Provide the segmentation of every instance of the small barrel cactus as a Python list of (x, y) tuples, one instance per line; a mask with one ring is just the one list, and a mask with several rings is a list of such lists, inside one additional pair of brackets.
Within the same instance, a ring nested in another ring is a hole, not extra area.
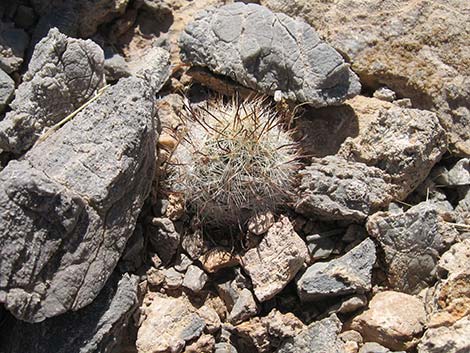
[(243, 100), (233, 99), (227, 103), (221, 98), (209, 101), (206, 106), (200, 106), (193, 109), (186, 106), (185, 123), (180, 141), (171, 158), (170, 179), (171, 188), (175, 191), (183, 194), (188, 205), (196, 211), (201, 221), (211, 224), (227, 225), (242, 224), (251, 216), (269, 210), (273, 210), (285, 203), (292, 192), (294, 176), (299, 165), (298, 159), (298, 146), (293, 140), (290, 132), (283, 128), (279, 113), (266, 103), (265, 99), (259, 97)]

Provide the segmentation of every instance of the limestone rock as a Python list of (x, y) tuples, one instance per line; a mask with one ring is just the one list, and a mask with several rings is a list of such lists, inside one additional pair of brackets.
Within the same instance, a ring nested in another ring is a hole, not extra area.
[(136, 346), (139, 353), (145, 353), (164, 352), (168, 351), (177, 353), (182, 352), (187, 342), (200, 336), (205, 326), (204, 320), (197, 314), (195, 309), (188, 300), (183, 297), (175, 298), (157, 294), (153, 298), (148, 306), (144, 308), (146, 316), (138, 331)]
[(435, 204), (423, 202), (404, 212), (393, 213), (389, 212), (379, 212), (368, 218), (367, 229), (370, 235), (377, 239), (385, 255), (384, 260), (387, 266), (387, 276), (391, 286), (396, 289), (408, 293), (415, 294), (429, 285), (434, 280), (434, 272), (439, 256), (448, 249), (458, 236), (458, 233), (453, 226), (444, 222), (439, 209)]
[(0, 68), (0, 114), (3, 112), (6, 106), (10, 101), (15, 89), (15, 84), (11, 77), (7, 74)]
[(336, 156), (328, 156), (323, 158), (313, 158), (311, 165), (301, 171), (302, 181), (299, 188), (300, 196), (295, 206), (296, 212), (310, 217), (315, 216), (330, 220), (342, 219), (354, 221), (363, 221), (367, 216), (384, 207), (392, 200), (392, 188), (389, 183), (390, 177), (380, 169), (356, 162), (351, 162)]
[(51, 29), (47, 37), (37, 44), (22, 83), (18, 87), (15, 93), (15, 98), (10, 104), (12, 111), (7, 113), (4, 120), (0, 122), (0, 149), (20, 154), (32, 146), (44, 129), (59, 122), (90, 99), (103, 82), (103, 65), (104, 59), (103, 52), (100, 47), (91, 41), (69, 38), (62, 34), (56, 29)]
[(24, 30), (15, 28), (12, 23), (8, 23), (0, 21), (0, 69), (4, 71), (8, 74), (19, 70), (23, 62), (24, 53), (29, 43), (29, 37)]
[(470, 39), (470, 30), (468, 23), (469, 2), (464, 0), (424, 1), (411, 2), (406, 0), (379, 3), (371, 1), (353, 2), (346, 0), (327, 2), (320, 0), (261, 0), (262, 4), (291, 16), (300, 16), (310, 24), (338, 50), (345, 54), (351, 60), (353, 69), (368, 87), (376, 88), (385, 85), (403, 97), (410, 97), (414, 106), (423, 109), (432, 109), (436, 111), (450, 138), (452, 149), (456, 152), (468, 155), (470, 151), (470, 63), (470, 49), (467, 44)]
[(295, 101), (306, 102), (317, 107), (341, 103), (347, 98), (359, 94), (360, 84), (356, 75), (352, 72), (339, 53), (319, 38), (314, 29), (302, 21), (295, 20), (281, 13), (274, 13), (264, 7), (254, 4), (235, 3), (217, 8), (209, 8), (198, 14), (193, 22), (187, 25), (180, 38), (180, 44), (183, 61), (208, 68), (218, 74), (227, 76), (245, 86), (273, 96), (276, 91), (284, 98)]
[(394, 350), (407, 350), (415, 346), (418, 342), (418, 338), (424, 329), (424, 324), (426, 320), (426, 314), (423, 303), (416, 297), (403, 293), (391, 291), (387, 291), (376, 294), (369, 303), (369, 309), (354, 318), (350, 328), (361, 333), (365, 340), (379, 343), (388, 348)]
[(75, 311), (91, 303), (98, 294), (115, 267), (133, 231), (142, 206), (149, 192), (155, 168), (154, 95), (145, 81), (134, 77), (120, 81), (54, 134), (31, 150), (20, 160), (11, 162), (0, 173), (0, 296), (0, 302), (17, 317), (30, 322), (37, 322), (70, 310)]
[(343, 256), (328, 262), (318, 262), (311, 265), (303, 275), (297, 280), (297, 287), (299, 295), (302, 301), (308, 301), (317, 300), (326, 297), (354, 293), (363, 293), (371, 289), (372, 268), (376, 260), (376, 252), (374, 242), (370, 239), (366, 239)]
[(290, 282), (302, 266), (305, 260), (308, 259), (308, 250), (302, 239), (298, 236), (288, 218), (281, 216), (280, 220), (273, 225), (268, 231), (257, 247), (249, 250), (241, 257), (241, 264), (252, 280), (255, 295), (260, 302), (265, 301), (271, 298), (278, 293)]
[(124, 275), (118, 283), (117, 276), (113, 275), (94, 302), (86, 307), (76, 312), (69, 313), (34, 324), (27, 323), (17, 320), (2, 327), (2, 338), (0, 342), (0, 352), (5, 353), (30, 352), (45, 353), (55, 352), (60, 353), (90, 353), (95, 352), (112, 353), (119, 345), (122, 334), (129, 322), (131, 316), (138, 304), (137, 292), (138, 282), (138, 276)]
[(194, 265), (190, 265), (187, 270), (182, 284), (184, 287), (189, 289), (196, 293), (200, 292), (206, 284), (208, 277), (206, 273), (198, 267)]
[(439, 353), (443, 352), (450, 353), (461, 353), (470, 351), (470, 317), (466, 316), (448, 328), (444, 326), (427, 330), (422, 338), (420, 343), (418, 346), (418, 353)]

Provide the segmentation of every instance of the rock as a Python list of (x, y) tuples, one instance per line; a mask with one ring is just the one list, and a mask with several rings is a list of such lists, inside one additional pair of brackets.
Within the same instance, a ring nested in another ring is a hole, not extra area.
[(403, 293), (391, 291), (387, 291), (376, 294), (369, 303), (369, 309), (354, 318), (350, 328), (361, 333), (365, 340), (376, 342), (392, 350), (407, 350), (413, 347), (418, 343), (420, 334), (423, 332), (426, 319), (426, 314), (423, 303), (416, 297)]
[(274, 13), (259, 5), (237, 3), (215, 8), (210, 7), (198, 14), (193, 22), (186, 26), (180, 38), (181, 53), (183, 61), (199, 66), (207, 67), (215, 73), (227, 76), (245, 86), (268, 95), (280, 94), (282, 98), (300, 102), (307, 102), (316, 107), (337, 104), (361, 92), (358, 78), (349, 68), (339, 53), (320, 39), (312, 27), (301, 21), (295, 20), (281, 13)]
[(128, 65), (124, 58), (124, 57), (108, 48), (105, 48), (104, 55), (105, 55), (104, 68), (104, 74), (107, 82), (113, 82), (119, 80), (120, 78), (127, 77), (131, 75)]
[(220, 297), (224, 302), (229, 312), (231, 311), (234, 305), (237, 301), (239, 297), (241, 292), (246, 288), (251, 288), (250, 281), (242, 272), (239, 268), (235, 268), (234, 275), (227, 278), (225, 276), (218, 279), (215, 285), (218, 293)]
[(437, 265), (437, 269), (440, 276), (441, 277), (447, 278), (462, 272), (470, 272), (470, 239), (466, 239), (461, 242), (459, 242), (453, 245), (441, 256)]
[(127, 242), (125, 249), (120, 260), (119, 268), (121, 272), (136, 272), (139, 267), (143, 264), (144, 258), (144, 237), (142, 227), (138, 222), (132, 235)]
[(237, 349), (232, 345), (228, 342), (218, 342), (220, 343), (216, 343), (214, 353), (238, 353)]
[(12, 78), (1, 69), (0, 70), (0, 114), (4, 111), (7, 105), (10, 101), (13, 95), (15, 88), (15, 84)]
[(20, 69), (23, 62), (24, 51), (25, 51), (29, 44), (29, 36), (24, 30), (15, 28), (12, 23), (0, 22), (0, 69), (9, 74)]
[[(208, 247), (203, 238), (203, 234), (199, 229), (191, 233), (183, 235), (181, 242), (182, 247), (192, 260), (197, 260), (202, 254), (208, 250)], [(205, 268), (206, 271), (210, 272), (209, 270)]]
[(440, 254), (447, 250), (459, 235), (453, 226), (445, 222), (438, 207), (432, 203), (422, 202), (406, 211), (397, 213), (387, 212), (379, 212), (368, 218), (367, 229), (370, 235), (378, 241), (384, 253), (388, 280), (393, 288), (406, 293), (416, 294), (434, 281), (434, 270)]
[(334, 315), (319, 321), (314, 322), (307, 327), (293, 338), (286, 340), (276, 352), (277, 353), (302, 353), (306, 352), (313, 353), (322, 353), (326, 352), (333, 353), (344, 353), (344, 344), (338, 336), (341, 330), (342, 325), (340, 320)]
[(374, 97), (381, 100), (389, 102), (393, 102), (396, 98), (396, 95), (394, 91), (386, 87), (381, 87), (375, 91), (373, 95), (373, 97)]
[(184, 352), (187, 353), (213, 353), (215, 349), (215, 338), (211, 335), (203, 334), (194, 342), (187, 346)]
[(150, 287), (159, 287), (163, 285), (165, 281), (166, 277), (164, 271), (151, 267), (146, 273), (147, 277), (147, 281)]
[(307, 270), (297, 281), (297, 290), (302, 301), (308, 301), (317, 300), (325, 297), (341, 295), (353, 293), (363, 293), (370, 290), (371, 286), (372, 268), (376, 260), (376, 252), (374, 242), (370, 239), (366, 239), (357, 246), (343, 256), (328, 262), (317, 262), (310, 266)]
[(336, 156), (329, 156), (322, 158), (312, 158), (311, 165), (300, 171), (302, 178), (301, 184), (299, 188), (300, 196), (295, 206), (297, 212), (309, 217), (317, 216), (327, 220), (338, 220), (363, 221), (367, 216), (384, 207), (392, 200), (392, 188), (389, 183), (390, 177), (378, 168), (368, 166), (362, 163), (348, 161)]
[(359, 351), (359, 353), (390, 353), (390, 350), (387, 348), (375, 342), (366, 342), (361, 348)]
[(168, 289), (173, 290), (180, 288), (183, 284), (184, 276), (173, 268), (172, 266), (171, 268), (165, 269), (162, 271), (164, 275), (165, 279), (164, 280), (164, 287)]
[(191, 259), (188, 256), (183, 253), (178, 253), (177, 256), (174, 266), (172, 267), (176, 268), (174, 269), (180, 272), (186, 272), (186, 271), (191, 264), (193, 263)]
[(17, 88), (14, 99), (10, 105), (13, 111), (7, 113), (4, 120), (0, 122), (0, 149), (20, 154), (31, 147), (45, 128), (50, 127), (62, 120), (90, 99), (103, 82), (103, 53), (100, 47), (91, 41), (69, 38), (62, 34), (56, 29), (51, 29), (48, 35), (36, 46), (27, 71), (23, 78), (23, 82)]
[(456, 323), (449, 327), (442, 326), (442, 327), (428, 329), (423, 336), (419, 345), (418, 346), (418, 353), (439, 353), (443, 352), (450, 353), (461, 353), (470, 351), (470, 317), (466, 316), (458, 321)]
[(364, 295), (355, 295), (341, 302), (337, 311), (340, 313), (345, 314), (353, 312), (357, 310), (366, 306), (367, 306), (368, 301), (366, 296)]
[(151, 225), (148, 226), (147, 231), (147, 235), (151, 244), (154, 248), (156, 252), (164, 264), (168, 264), (172, 260), (176, 253), (179, 246), (181, 237), (179, 233), (175, 230), (175, 226), (171, 220), (167, 218), (153, 218)]
[(19, 5), (16, 11), (14, 20), (15, 24), (21, 28), (25, 29), (29, 28), (33, 26), (37, 19), (37, 17), (32, 8), (28, 6), (20, 5)]
[(207, 305), (203, 305), (203, 306), (199, 308), (197, 312), (200, 317), (205, 321), (205, 332), (210, 333), (214, 333), (218, 331), (220, 329), (221, 325), (221, 321), (219, 316), (215, 310), (211, 307)]
[(160, 352), (164, 352), (168, 351), (177, 353), (182, 352), (187, 342), (197, 338), (201, 335), (205, 325), (204, 320), (196, 314), (196, 310), (187, 299), (183, 297), (175, 298), (156, 294), (150, 304), (144, 308), (146, 316), (138, 331), (136, 346), (139, 353)]
[(53, 352), (60, 353), (83, 352), (101, 352), (106, 353), (113, 352), (119, 346), (124, 331), (129, 323), (131, 316), (138, 304), (137, 289), (139, 280), (137, 276), (130, 276), (126, 274), (118, 281), (118, 276), (112, 276), (95, 301), (83, 309), (46, 320), (40, 323), (31, 324), (17, 320), (12, 320), (2, 328), (2, 340), (0, 340), (0, 351), (4, 353), (29, 352), (46, 353)]
[(186, 273), (182, 284), (184, 287), (189, 289), (195, 293), (197, 293), (201, 291), (205, 285), (208, 279), (208, 277), (206, 273), (198, 267), (194, 265), (190, 265)]
[(254, 316), (258, 313), (258, 306), (253, 296), (253, 295), (249, 289), (244, 288), (240, 292), (237, 299), (234, 304), (232, 309), (229, 315), (228, 320), (231, 324), (235, 325), (240, 323)]
[(218, 271), (223, 268), (233, 267), (239, 264), (239, 259), (235, 256), (229, 251), (223, 248), (219, 247), (214, 247), (207, 252), (202, 255), (199, 259), (203, 266), (204, 270), (210, 273), (214, 273)]
[(288, 218), (281, 216), (279, 220), (268, 231), (257, 247), (249, 250), (241, 257), (241, 265), (250, 277), (252, 281), (255, 295), (260, 302), (266, 301), (281, 291), (293, 278), (308, 258), (308, 250), (302, 239), (298, 236)]
[(467, 18), (467, 14), (470, 9), (468, 2), (463, 0), (448, 0), (437, 2), (410, 2), (406, 0), (379, 3), (371, 2), (352, 3), (346, 0), (340, 0), (333, 3), (326, 3), (321, 0), (262, 0), (262, 4), (268, 6), (274, 11), (280, 11), (292, 16), (300, 16), (310, 24), (337, 49), (351, 60), (353, 70), (358, 73), (365, 85), (373, 89), (385, 85), (403, 97), (410, 97), (415, 107), (435, 110), (448, 133), (453, 151), (468, 155), (470, 151), (470, 88), (468, 59), (470, 55), (470, 50), (466, 44), (470, 35)]
[(356, 331), (352, 330), (346, 330), (348, 331), (344, 331), (340, 334), (338, 336), (342, 341), (346, 343), (349, 342), (354, 342), (358, 344), (358, 345), (363, 343), (363, 339), (360, 333)]
[(54, 134), (28, 152), (22, 159), (10, 162), (0, 173), (0, 296), (0, 302), (18, 318), (31, 322), (38, 322), (71, 310), (75, 311), (91, 303), (98, 294), (115, 267), (133, 231), (142, 206), (150, 190), (155, 167), (154, 95), (145, 81), (135, 78), (128, 78), (111, 87), (100, 97)]
[(395, 195), (399, 200), (403, 199), (421, 183), (428, 175), (435, 163), (439, 160), (446, 150), (446, 139), (445, 132), (441, 126), (435, 113), (423, 110), (402, 108), (392, 105), (386, 108), (374, 99), (356, 99), (353, 104), (370, 104), (368, 115), (368, 123), (363, 124), (364, 128), (360, 129), (357, 137), (348, 137), (339, 150), (338, 154), (349, 160), (360, 162), (381, 169), (391, 177), (391, 181), (395, 188)]
[(449, 171), (445, 167), (441, 167), (435, 174), (437, 174), (435, 181), (441, 185), (453, 187), (464, 186), (470, 185), (470, 158), (461, 158)]
[(328, 237), (317, 237), (307, 236), (307, 244), (311, 259), (311, 261), (315, 261), (328, 258), (332, 253), (336, 245), (335, 241)]
[(249, 218), (248, 225), (248, 231), (258, 236), (263, 234), (267, 232), (268, 230), (275, 222), (274, 216), (272, 212), (268, 211), (261, 214), (256, 215), (250, 219)]

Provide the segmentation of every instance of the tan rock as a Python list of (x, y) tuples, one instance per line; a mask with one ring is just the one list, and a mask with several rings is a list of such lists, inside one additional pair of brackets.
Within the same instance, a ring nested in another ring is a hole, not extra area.
[(203, 255), (199, 259), (205, 271), (209, 273), (214, 273), (223, 268), (233, 267), (239, 264), (238, 258), (229, 251), (220, 247), (216, 247), (211, 249)]
[(212, 335), (204, 334), (199, 337), (198, 340), (187, 346), (184, 352), (187, 353), (213, 353), (215, 348), (215, 339)]
[(171, 193), (168, 197), (168, 205), (166, 211), (166, 215), (170, 220), (174, 221), (178, 220), (184, 215), (185, 209), (185, 202), (184, 197), (182, 194), (178, 193)]
[(446, 327), (432, 328), (427, 330), (422, 338), (420, 343), (418, 346), (418, 353), (462, 353), (470, 351), (470, 316), (467, 316), (458, 321), (450, 327)]
[(418, 342), (418, 337), (423, 332), (426, 315), (423, 303), (415, 297), (407, 294), (391, 291), (387, 291), (376, 294), (369, 303), (369, 309), (353, 319), (351, 328), (361, 333), (365, 341), (377, 342), (392, 350), (407, 350), (415, 346)]
[(273, 213), (269, 211), (266, 212), (261, 214), (256, 215), (249, 220), (248, 223), (248, 231), (256, 235), (261, 235), (267, 232), (269, 228), (273, 225), (275, 221)]
[(288, 218), (281, 216), (280, 220), (273, 225), (268, 231), (257, 247), (249, 250), (241, 257), (241, 264), (252, 280), (255, 295), (260, 302), (271, 298), (282, 290), (293, 278), (308, 258), (308, 250), (303, 240), (298, 236)]

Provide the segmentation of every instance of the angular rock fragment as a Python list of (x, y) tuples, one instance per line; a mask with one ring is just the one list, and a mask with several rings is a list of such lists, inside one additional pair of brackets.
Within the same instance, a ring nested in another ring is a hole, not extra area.
[(151, 225), (149, 225), (147, 229), (147, 233), (150, 242), (153, 246), (156, 252), (164, 264), (168, 264), (175, 255), (179, 245), (181, 236), (175, 229), (173, 222), (167, 218), (153, 218)]
[(369, 303), (369, 309), (364, 312), (360, 315), (354, 318), (351, 328), (361, 333), (365, 340), (379, 343), (388, 348), (395, 350), (407, 350), (415, 346), (419, 340), (418, 338), (424, 329), (424, 324), (426, 320), (426, 314), (423, 303), (416, 297), (403, 293), (391, 291), (387, 291), (376, 294)]
[(451, 187), (454, 187), (470, 185), (470, 158), (462, 158), (451, 168), (448, 170), (444, 167), (440, 167), (432, 174), (436, 175), (434, 180), (440, 185), (443, 185)]
[(276, 91), (280, 92), (281, 97), (294, 101), (307, 102), (317, 107), (338, 104), (360, 92), (360, 84), (358, 79), (338, 52), (320, 39), (312, 27), (301, 21), (295, 20), (281, 13), (274, 13), (264, 7), (254, 4), (235, 3), (217, 8), (209, 8), (196, 16), (195, 20), (186, 27), (180, 38), (180, 44), (183, 61), (208, 68), (216, 73), (227, 76), (245, 86), (273, 96)]
[(314, 353), (322, 353), (326, 352), (333, 353), (341, 353), (345, 352), (344, 342), (337, 336), (341, 330), (342, 325), (340, 320), (334, 315), (311, 324), (293, 338), (286, 340), (276, 352), (277, 353), (303, 353), (307, 352)]
[(229, 312), (231, 311), (234, 305), (237, 301), (242, 291), (246, 288), (252, 288), (249, 280), (242, 272), (239, 268), (235, 268), (234, 275), (232, 275), (228, 278), (224, 277), (219, 278), (216, 284), (216, 288), (218, 293), (220, 297), (224, 302)]
[(389, 183), (390, 177), (380, 169), (356, 162), (350, 162), (342, 158), (334, 156), (328, 156), (324, 158), (313, 158), (311, 165), (301, 171), (302, 181), (299, 188), (300, 196), (295, 206), (297, 212), (310, 217), (316, 216), (331, 220), (341, 220), (362, 221), (370, 214), (389, 204), (393, 200), (392, 187)]
[(195, 309), (188, 300), (183, 297), (176, 298), (164, 296), (159, 294), (154, 296), (150, 303), (144, 310), (146, 317), (139, 329), (136, 344), (139, 353), (158, 352), (182, 352), (187, 342), (200, 336), (205, 326), (204, 320), (197, 314)]
[(239, 264), (239, 259), (233, 255), (231, 251), (218, 247), (214, 247), (202, 255), (199, 260), (201, 261), (203, 267), (207, 272), (211, 273), (215, 273), (221, 269), (235, 266)]
[(265, 301), (271, 298), (282, 290), (296, 274), (308, 258), (308, 250), (302, 239), (298, 236), (288, 218), (281, 216), (280, 220), (273, 225), (268, 231), (257, 247), (249, 250), (241, 257), (241, 264), (252, 280), (255, 295), (260, 302)]
[(15, 28), (12, 23), (7, 23), (0, 21), (0, 69), (9, 74), (20, 69), (23, 62), (24, 53), (29, 43), (29, 36), (24, 30)]
[(128, 239), (132, 234), (143, 203), (149, 192), (155, 169), (154, 93), (143, 79), (128, 78), (107, 89), (105, 93), (59, 130), (30, 151), (20, 161), (11, 161), (0, 174), (0, 302), (18, 318), (32, 322), (37, 322), (70, 310), (75, 311), (91, 303), (98, 294), (116, 265)]
[(227, 320), (231, 323), (235, 325), (248, 319), (256, 315), (258, 311), (258, 306), (250, 290), (245, 288), (240, 291), (237, 299), (234, 304), (232, 309)]
[(6, 106), (10, 101), (15, 89), (15, 84), (12, 78), (1, 69), (0, 70), (0, 114), (3, 112)]
[(466, 316), (449, 327), (444, 326), (436, 328), (432, 328), (427, 330), (422, 338), (420, 343), (418, 346), (418, 353), (439, 353), (443, 352), (450, 353), (462, 353), (470, 351), (470, 316)]
[(201, 291), (205, 285), (208, 279), (207, 274), (202, 270), (198, 266), (190, 265), (187, 270), (182, 284), (185, 287), (191, 290), (195, 293), (197, 293)]
[(10, 104), (12, 111), (7, 113), (4, 120), (0, 122), (0, 149), (20, 154), (30, 148), (45, 128), (52, 126), (62, 120), (92, 97), (95, 92), (103, 83), (103, 66), (104, 58), (102, 49), (95, 43), (67, 37), (54, 28), (50, 30), (48, 35), (36, 46), (27, 71), (15, 94), (15, 98)]
[(194, 342), (189, 345), (185, 348), (184, 353), (213, 353), (215, 349), (215, 340), (214, 336), (205, 334), (203, 334)]
[(432, 203), (423, 202), (404, 212), (393, 213), (389, 212), (379, 212), (368, 218), (367, 229), (370, 235), (376, 239), (384, 251), (385, 256), (384, 260), (387, 266), (387, 276), (391, 286), (396, 289), (408, 293), (415, 294), (429, 285), (434, 280), (434, 272), (439, 256), (455, 241), (459, 234), (452, 225), (445, 223), (438, 207)]
[(2, 328), (2, 338), (0, 342), (0, 351), (4, 353), (31, 352), (41, 353), (102, 352), (106, 353), (112, 352), (119, 346), (121, 334), (126, 327), (134, 310), (138, 304), (137, 292), (138, 282), (138, 276), (124, 275), (118, 284), (117, 275), (112, 277), (92, 304), (74, 313), (69, 313), (34, 324), (17, 321), (11, 322)]
[(302, 301), (308, 301), (317, 300), (326, 297), (354, 293), (363, 293), (371, 289), (372, 268), (376, 260), (376, 252), (374, 243), (371, 239), (367, 239), (341, 257), (327, 262), (317, 262), (310, 266), (297, 282), (297, 287), (299, 295)]

